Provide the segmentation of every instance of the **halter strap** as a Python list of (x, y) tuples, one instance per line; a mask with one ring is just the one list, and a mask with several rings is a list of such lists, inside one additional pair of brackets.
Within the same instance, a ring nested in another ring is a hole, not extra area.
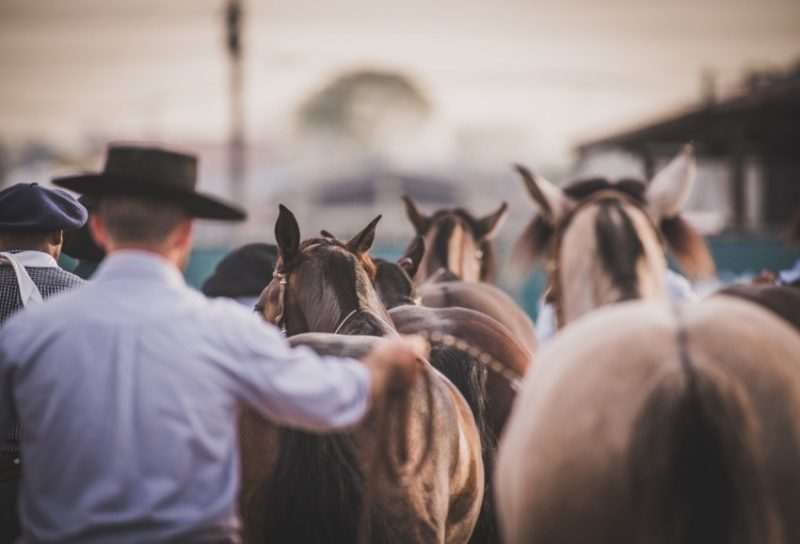
[(279, 279), (279, 309), (273, 323), (280, 329), (285, 336), (287, 336), (287, 330), (284, 316), (286, 305), (285, 306), (286, 286), (288, 282), (287, 275), (281, 270), (275, 269), (273, 272), (273, 278)]

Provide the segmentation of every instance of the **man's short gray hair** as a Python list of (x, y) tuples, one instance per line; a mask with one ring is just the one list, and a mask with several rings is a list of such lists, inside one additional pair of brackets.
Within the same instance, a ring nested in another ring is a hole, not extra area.
[(175, 205), (143, 198), (124, 196), (101, 197), (96, 212), (101, 219), (109, 236), (117, 242), (128, 243), (148, 243), (161, 241), (166, 238), (183, 222), (191, 218), (185, 212)]

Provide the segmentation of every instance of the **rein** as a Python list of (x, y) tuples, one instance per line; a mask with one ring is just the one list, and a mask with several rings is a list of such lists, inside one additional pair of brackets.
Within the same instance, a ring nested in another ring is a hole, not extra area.
[(546, 264), (546, 269), (548, 277), (548, 287), (545, 296), (546, 302), (552, 305), (555, 311), (557, 329), (561, 329), (565, 325), (563, 311), (563, 292), (559, 273), (561, 266), (561, 254), (564, 236), (573, 219), (579, 212), (601, 200), (610, 198), (628, 203), (642, 211), (661, 242), (663, 249), (664, 245), (660, 230), (640, 203), (624, 193), (610, 189), (604, 189), (586, 198), (576, 205), (555, 227), (555, 236), (550, 255)]

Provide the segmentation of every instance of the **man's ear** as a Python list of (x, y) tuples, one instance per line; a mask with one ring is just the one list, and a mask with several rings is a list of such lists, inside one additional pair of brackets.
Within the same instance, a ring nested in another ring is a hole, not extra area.
[(51, 233), (51, 244), (55, 246), (59, 246), (63, 244), (64, 238), (64, 230), (56, 230)]
[(91, 236), (95, 241), (103, 250), (108, 251), (109, 240), (108, 239), (108, 235), (104, 225), (98, 214), (91, 214), (89, 220), (89, 228)]
[(349, 241), (346, 246), (350, 251), (356, 254), (366, 254), (369, 250), (374, 242), (376, 227), (382, 216), (380, 214), (374, 219), (360, 232)]

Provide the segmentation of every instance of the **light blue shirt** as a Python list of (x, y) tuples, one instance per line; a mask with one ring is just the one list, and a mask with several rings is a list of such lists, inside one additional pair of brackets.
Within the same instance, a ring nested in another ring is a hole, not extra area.
[(237, 416), (240, 403), (248, 404), (273, 421), (312, 430), (329, 430), (357, 423), (368, 409), (370, 374), (364, 365), (351, 359), (321, 358), (307, 348), (291, 349), (277, 330), (231, 300), (209, 300), (187, 287), (179, 271), (167, 261), (147, 252), (119, 251), (108, 256), (90, 284), (19, 313), (0, 330), (0, 436), (4, 436), (17, 414), (22, 423), (22, 479), (20, 505), (24, 539), (30, 542), (125, 542), (194, 541), (236, 538), (239, 523), (235, 505), (239, 481)]

